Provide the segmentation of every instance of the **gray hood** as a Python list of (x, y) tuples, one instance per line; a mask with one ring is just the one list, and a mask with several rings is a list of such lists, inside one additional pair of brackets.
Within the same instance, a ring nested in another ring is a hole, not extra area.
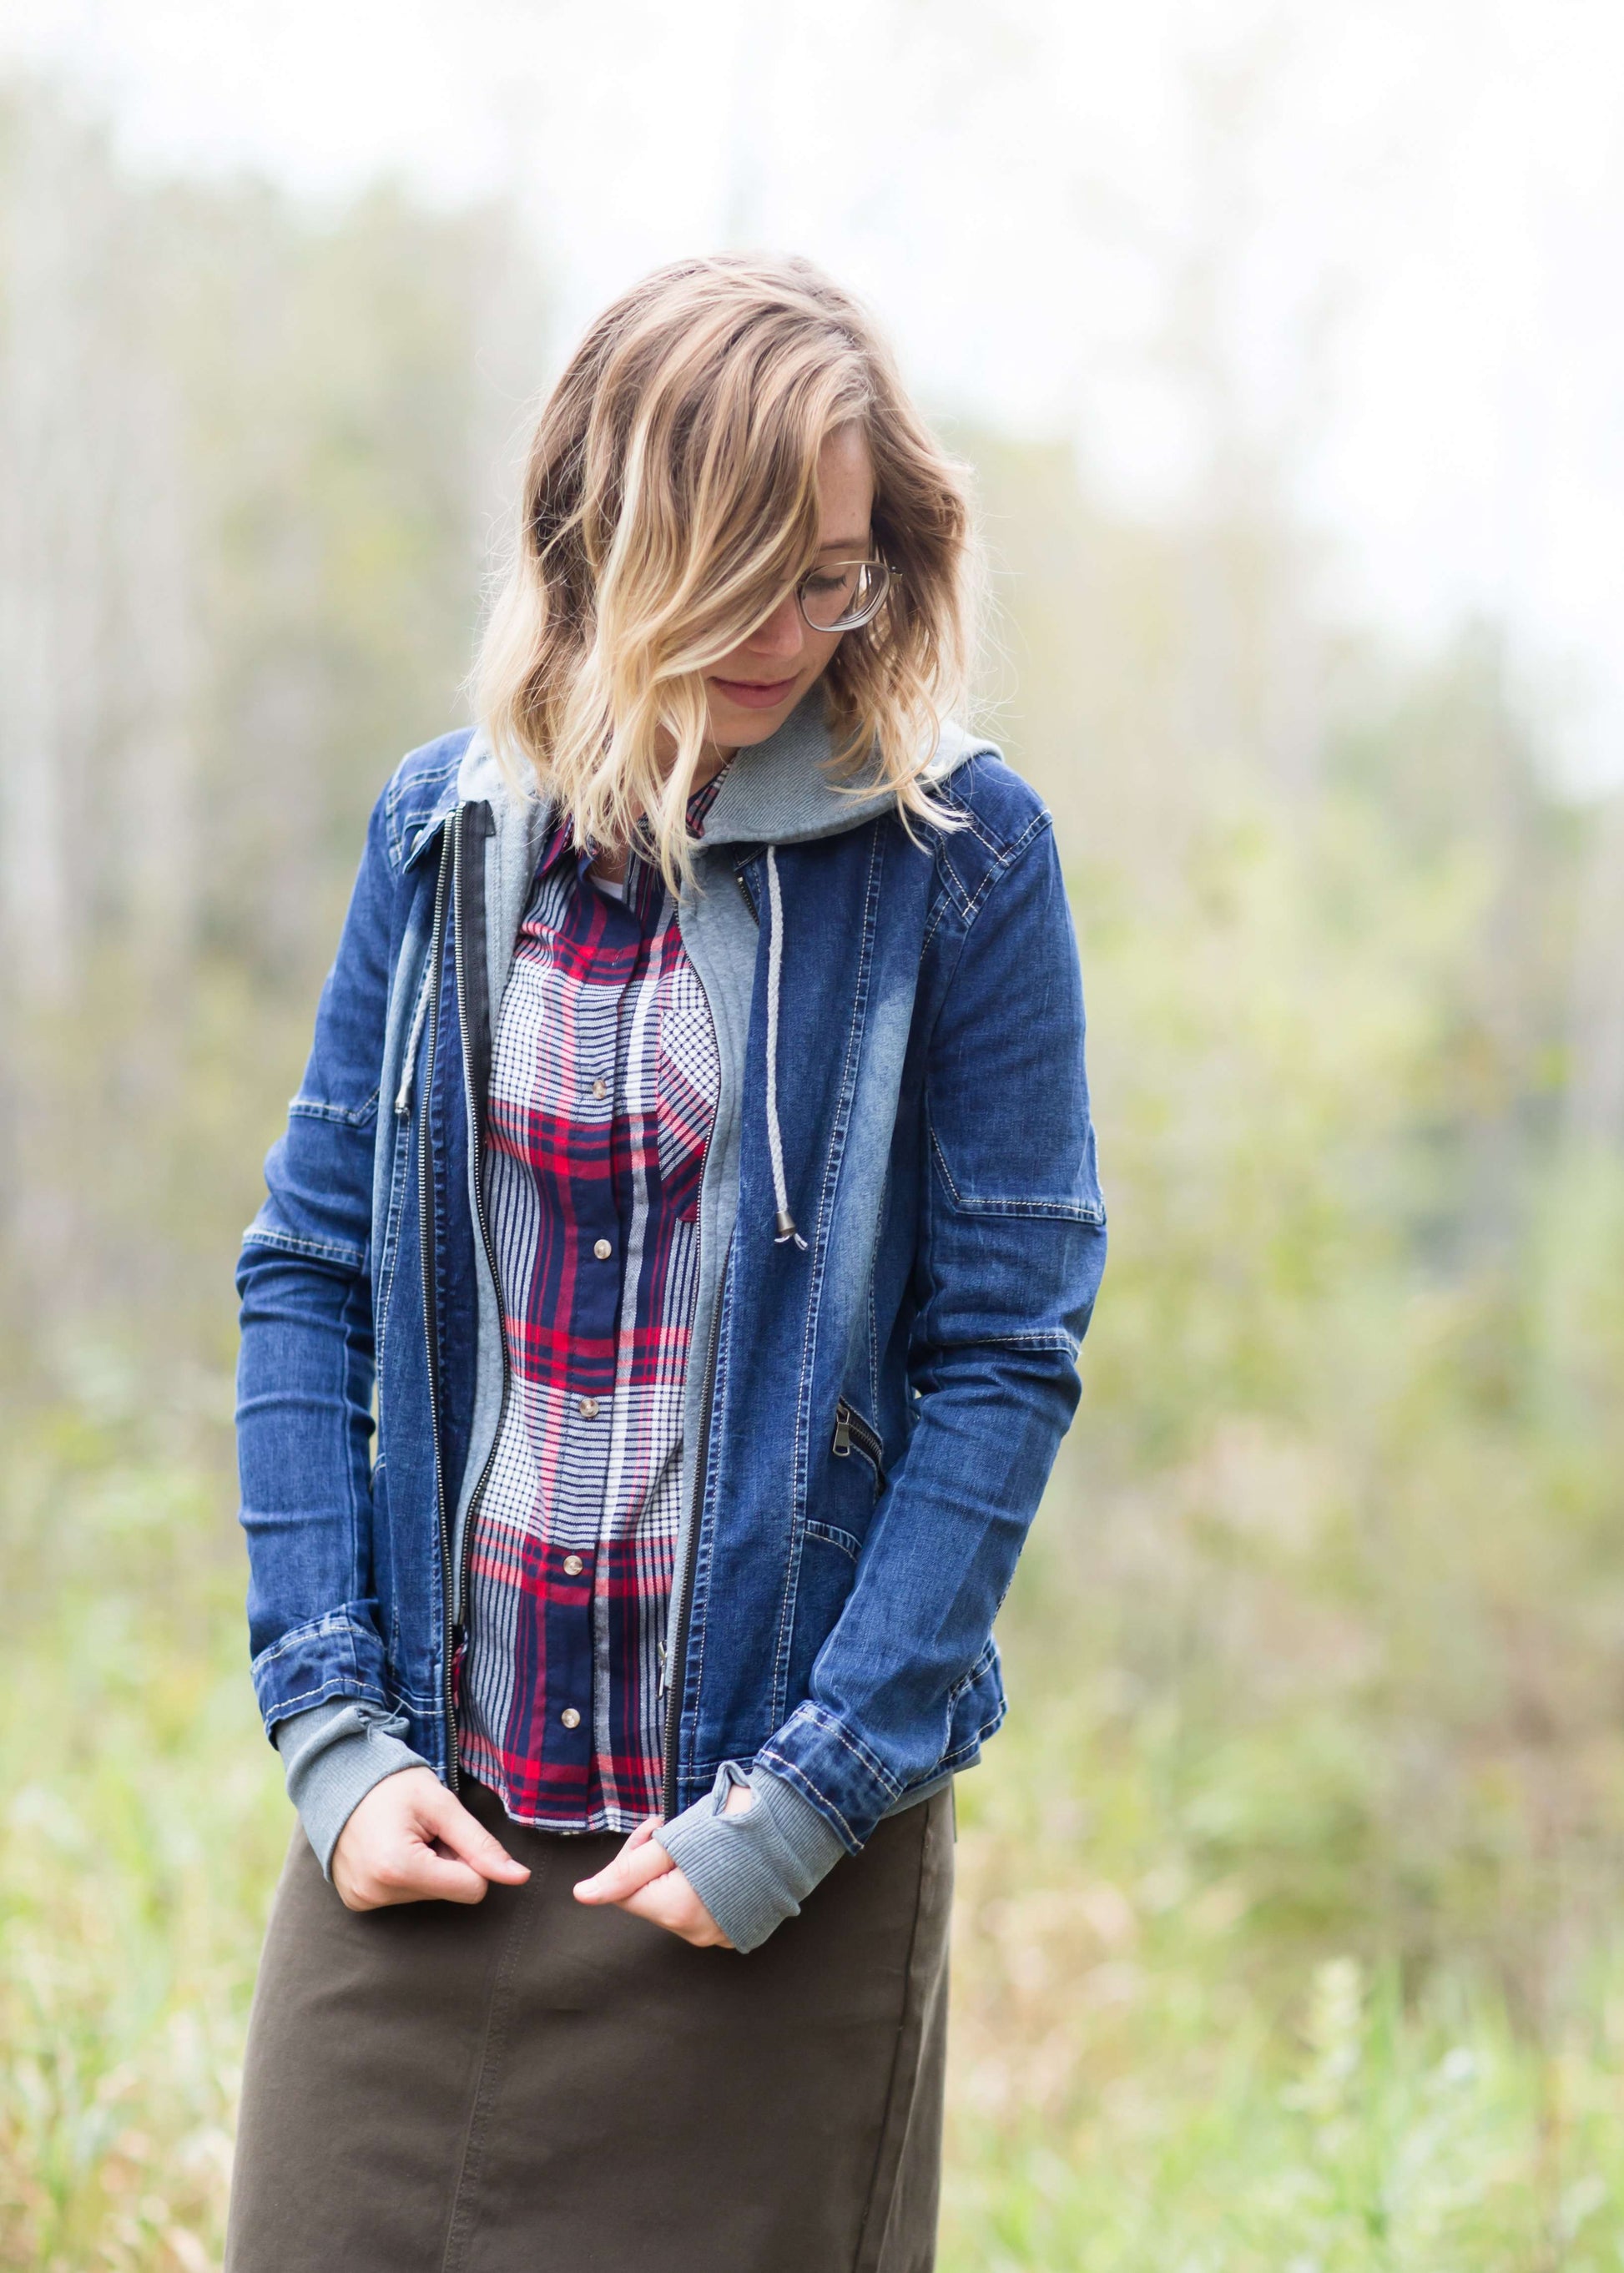
[[(813, 687), (786, 722), (765, 742), (740, 750), (704, 821), (704, 842), (709, 847), (736, 843), (787, 844), (842, 833), (869, 819), (891, 803), (892, 791), (857, 773), (831, 781), (828, 765), (832, 743), (821, 687)], [(499, 765), (483, 730), (477, 730), (463, 755), (456, 784), (456, 801), (487, 801), (497, 816), (499, 838), (545, 828), (548, 807), (540, 794), (517, 791)], [(949, 721), (943, 725), (927, 776), (935, 783), (946, 779), (972, 756), (994, 751), (996, 746)]]

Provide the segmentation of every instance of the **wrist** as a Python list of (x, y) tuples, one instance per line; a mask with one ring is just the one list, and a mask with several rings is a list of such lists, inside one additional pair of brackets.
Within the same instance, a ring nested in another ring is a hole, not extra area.
[(406, 1721), (367, 1699), (335, 1699), (278, 1724), (274, 1737), (283, 1763), (288, 1791), (325, 1877), (331, 1879), (334, 1850), (356, 1808), (380, 1782), (406, 1769), (429, 1766), (401, 1740)]
[[(737, 1763), (726, 1763), (710, 1793), (652, 1835), (677, 1864), (721, 1932), (741, 1952), (757, 1947), (786, 1920), (798, 1914), (801, 1903), (845, 1850), (842, 1841), (816, 1809), (781, 1780), (757, 1767), (748, 1777)], [(748, 1794), (748, 1805), (737, 1797), (741, 1791)]]

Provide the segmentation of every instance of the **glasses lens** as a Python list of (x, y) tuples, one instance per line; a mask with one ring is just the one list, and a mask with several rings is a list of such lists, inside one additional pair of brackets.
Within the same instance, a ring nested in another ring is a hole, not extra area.
[(889, 580), (889, 571), (883, 563), (850, 561), (822, 565), (803, 579), (799, 589), (802, 609), (809, 624), (817, 630), (832, 631), (853, 628), (868, 620), (880, 605)]

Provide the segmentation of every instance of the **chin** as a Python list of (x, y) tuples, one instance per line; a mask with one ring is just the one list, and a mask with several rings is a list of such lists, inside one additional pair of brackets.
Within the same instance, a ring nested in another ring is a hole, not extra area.
[(798, 688), (794, 694), (767, 711), (719, 701), (710, 706), (710, 733), (719, 746), (740, 747), (752, 746), (769, 739), (788, 716), (806, 690)]
[(766, 740), (783, 723), (793, 707), (793, 703), (787, 703), (769, 714), (751, 713), (741, 718), (738, 725), (728, 729), (728, 739), (737, 746), (751, 746)]

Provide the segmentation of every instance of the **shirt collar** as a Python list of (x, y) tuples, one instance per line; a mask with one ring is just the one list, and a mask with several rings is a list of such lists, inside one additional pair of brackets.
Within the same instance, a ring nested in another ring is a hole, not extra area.
[[(571, 851), (575, 855), (577, 876), (583, 881), (596, 854), (594, 846), (576, 844), (572, 817), (567, 812), (549, 829), (537, 868), (538, 876), (545, 874)], [(686, 807), (687, 827), (691, 837), (703, 838), (704, 820), (737, 756), (732, 753), (715, 774), (689, 796)], [(646, 830), (640, 829), (638, 835), (645, 859), (651, 859), (652, 842)]]

